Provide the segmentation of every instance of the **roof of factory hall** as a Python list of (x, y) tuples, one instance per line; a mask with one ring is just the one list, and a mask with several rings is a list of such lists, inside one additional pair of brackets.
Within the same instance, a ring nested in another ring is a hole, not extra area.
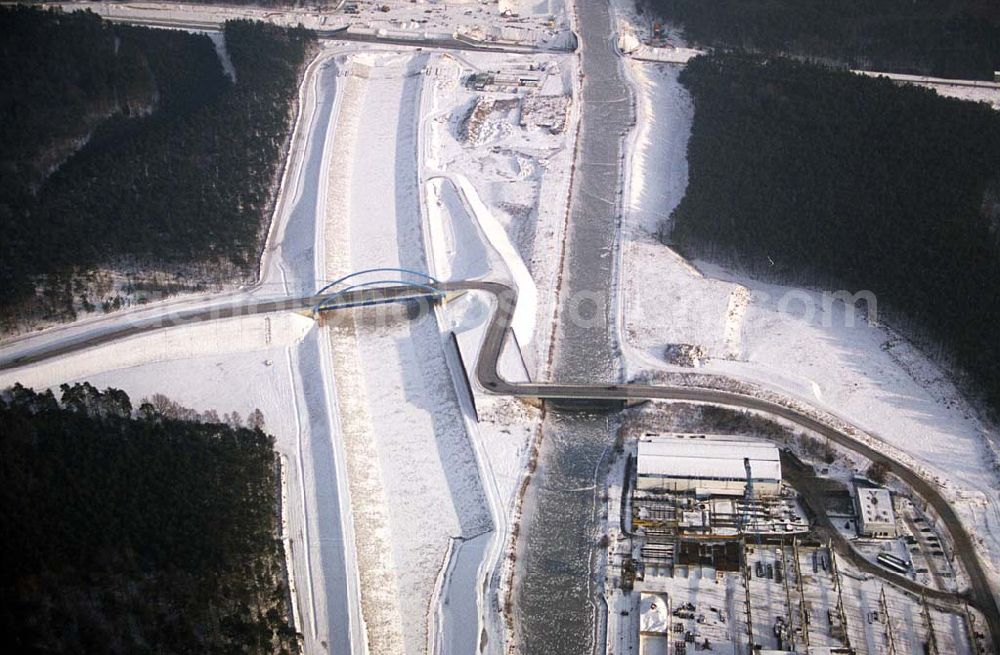
[(744, 458), (749, 458), (753, 477), (757, 480), (781, 480), (779, 451), (775, 446), (767, 442), (728, 438), (709, 437), (701, 435), (669, 435), (649, 435), (640, 439), (638, 446), (638, 475), (729, 480), (745, 478)]

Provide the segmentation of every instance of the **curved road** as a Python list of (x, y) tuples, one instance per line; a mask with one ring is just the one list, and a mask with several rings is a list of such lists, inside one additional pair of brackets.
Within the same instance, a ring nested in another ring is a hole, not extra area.
[[(495, 394), (551, 400), (618, 403), (631, 401), (658, 400), (705, 403), (755, 411), (779, 417), (831, 439), (873, 461), (883, 462), (889, 470), (924, 497), (947, 525), (957, 555), (971, 577), (970, 601), (985, 615), (996, 652), (1000, 652), (1000, 609), (976, 552), (972, 538), (938, 488), (912, 470), (844, 432), (823, 423), (798, 410), (748, 395), (706, 388), (625, 384), (511, 383), (497, 374), (497, 363), (511, 324), (518, 294), (513, 288), (494, 282), (473, 281), (436, 284), (445, 293), (480, 291), (491, 294), (497, 302), (476, 361), (475, 378), (484, 389)], [(77, 328), (67, 326), (44, 332), (37, 346), (33, 335), (21, 338), (0, 350), (0, 370), (14, 369), (148, 332), (205, 321), (278, 312), (308, 310), (329, 295), (258, 300), (237, 297), (176, 311), (150, 312), (147, 307), (139, 317), (129, 318), (128, 313), (113, 315)], [(533, 52), (533, 47), (507, 47), (440, 39), (422, 41), (331, 31), (317, 34), (323, 38), (457, 49), (518, 52)], [(355, 306), (425, 297), (426, 288), (398, 286), (379, 289), (360, 289), (337, 297), (340, 306)], [(607, 114), (624, 111), (625, 96), (617, 86), (610, 89), (592, 85), (595, 95), (589, 115), (605, 119), (597, 121), (597, 128), (606, 123)], [(600, 56), (600, 33), (587, 40), (598, 46), (592, 49), (586, 63), (598, 69), (589, 71), (591, 78), (607, 84), (615, 79), (607, 65), (612, 59)], [(596, 184), (618, 170), (614, 149), (607, 149), (607, 157), (597, 157), (580, 175), (593, 174)], [(180, 21), (106, 17), (110, 20), (202, 29), (219, 29), (220, 25)], [(593, 199), (600, 204), (613, 203), (612, 196)], [(601, 136), (600, 128), (590, 132)]]
[[(502, 283), (483, 281), (458, 281), (428, 285), (446, 294), (480, 291), (493, 295), (495, 306), (476, 362), (475, 377), (484, 390), (497, 394), (539, 399), (587, 402), (619, 402), (657, 400), (705, 403), (755, 411), (778, 417), (826, 437), (874, 462), (883, 462), (890, 471), (926, 499), (946, 525), (951, 535), (955, 552), (970, 576), (970, 601), (986, 618), (995, 650), (1000, 651), (1000, 609), (989, 585), (987, 575), (976, 553), (973, 539), (951, 506), (934, 485), (909, 468), (850, 435), (815, 419), (796, 409), (745, 394), (706, 388), (640, 384), (512, 383), (498, 375), (497, 365), (512, 319), (517, 300), (517, 290)], [(166, 315), (138, 319), (130, 323), (117, 320), (107, 329), (94, 334), (92, 330), (32, 349), (22, 347), (0, 351), (0, 370), (13, 369), (152, 331), (204, 321), (277, 312), (309, 310), (331, 295), (324, 295), (250, 302), (205, 308), (193, 308)], [(339, 294), (336, 299), (338, 308), (343, 308), (409, 300), (430, 303), (426, 287), (401, 284), (396, 286), (360, 289)]]
[[(321, 40), (344, 41), (452, 50), (462, 50), (486, 52), (499, 52), (516, 54), (554, 52), (572, 52), (576, 49), (575, 38), (566, 47), (545, 47), (532, 44), (504, 43), (453, 38), (435, 37), (413, 37), (382, 35), (375, 33), (353, 32), (349, 25), (339, 28), (323, 28), (310, 30)], [(103, 15), (105, 21), (136, 25), (190, 30), (219, 31), (223, 29), (224, 21), (199, 20), (190, 18), (148, 17), (135, 16)]]

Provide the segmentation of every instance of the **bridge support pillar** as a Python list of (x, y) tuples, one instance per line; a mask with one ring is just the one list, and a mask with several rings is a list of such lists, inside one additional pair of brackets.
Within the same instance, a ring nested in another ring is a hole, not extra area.
[(590, 412), (613, 413), (624, 409), (627, 405), (626, 401), (621, 399), (545, 399), (543, 405), (554, 410), (570, 412)]

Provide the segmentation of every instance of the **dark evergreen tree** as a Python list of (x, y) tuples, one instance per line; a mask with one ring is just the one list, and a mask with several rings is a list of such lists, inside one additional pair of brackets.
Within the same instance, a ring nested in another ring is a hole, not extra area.
[(1000, 3), (990, 0), (646, 0), (645, 4), (654, 15), (668, 22), (682, 25), (687, 38), (701, 45), (832, 60), (854, 68), (963, 78), (992, 79), (994, 71), (1000, 70)]
[(297, 653), (298, 637), (290, 627), (277, 508), (277, 465), (272, 438), (261, 431), (172, 419), (145, 405), (133, 419), (129, 397), (118, 389), (101, 391), (86, 383), (62, 387), (62, 404), (49, 392), (39, 394), (18, 385), (0, 395), (0, 609), (0, 622), (9, 648), (18, 653)]

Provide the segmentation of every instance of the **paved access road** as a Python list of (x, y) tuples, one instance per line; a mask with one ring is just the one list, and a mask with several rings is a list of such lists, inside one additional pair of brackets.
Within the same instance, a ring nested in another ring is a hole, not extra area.
[(989, 627), (995, 650), (1000, 653), (1000, 609), (989, 583), (988, 575), (978, 557), (973, 539), (950, 504), (941, 494), (936, 486), (905, 465), (890, 458), (863, 442), (796, 409), (745, 394), (706, 388), (627, 384), (596, 385), (551, 383), (510, 383), (497, 374), (497, 363), (510, 321), (513, 306), (516, 302), (516, 290), (494, 283), (478, 283), (497, 298), (497, 310), (493, 316), (476, 364), (476, 378), (483, 387), (495, 393), (552, 400), (636, 401), (647, 400), (662, 400), (704, 403), (754, 411), (782, 418), (828, 438), (874, 462), (880, 462), (927, 501), (948, 528), (956, 555), (961, 561), (970, 578), (970, 603), (984, 614)]
[[(917, 492), (932, 506), (949, 530), (955, 552), (971, 578), (970, 601), (986, 618), (996, 651), (1000, 652), (1000, 611), (970, 535), (951, 506), (934, 485), (909, 468), (850, 435), (813, 418), (802, 411), (770, 401), (739, 393), (691, 386), (662, 386), (643, 384), (513, 383), (502, 378), (497, 371), (499, 357), (510, 329), (517, 298), (516, 290), (502, 283), (483, 281), (460, 281), (428, 284), (443, 294), (477, 291), (489, 293), (496, 303), (476, 362), (475, 376), (478, 383), (490, 393), (546, 400), (589, 402), (619, 402), (657, 400), (703, 403), (749, 410), (781, 418), (826, 437), (874, 462), (883, 462), (889, 470)], [(110, 315), (107, 327), (97, 333), (92, 329), (76, 337), (68, 334), (65, 339), (46, 343), (28, 352), (0, 352), (0, 370), (17, 368), (152, 331), (213, 320), (286, 311), (309, 311), (331, 295), (256, 301), (192, 309), (129, 321), (121, 315)], [(429, 303), (426, 286), (401, 285), (353, 290), (336, 295), (336, 305), (346, 308), (406, 300)]]
[[(503, 43), (453, 38), (431, 38), (394, 36), (388, 35), (382, 36), (375, 33), (353, 32), (349, 30), (349, 26), (338, 28), (311, 30), (319, 39), (343, 41), (434, 48), (435, 49), (481, 51), (486, 52), (501, 52), (518, 54), (548, 52), (573, 52), (576, 47), (576, 38), (571, 39), (571, 43), (566, 47), (545, 47), (532, 44)], [(107, 21), (127, 24), (204, 31), (221, 31), (224, 21), (210, 21), (185, 18), (121, 16), (110, 15), (102, 17)]]

